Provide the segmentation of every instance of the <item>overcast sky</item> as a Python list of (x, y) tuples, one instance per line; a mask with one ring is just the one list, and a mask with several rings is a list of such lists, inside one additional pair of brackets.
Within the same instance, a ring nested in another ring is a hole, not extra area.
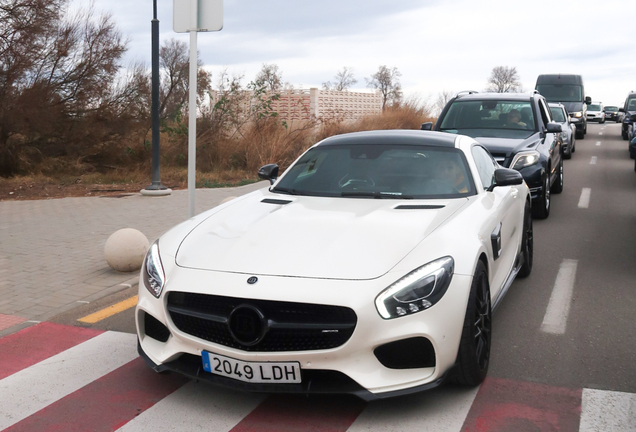
[[(246, 82), (252, 80), (263, 63), (278, 64), (285, 80), (296, 87), (319, 87), (344, 66), (352, 67), (358, 82), (354, 88), (366, 89), (365, 80), (382, 65), (397, 67), (402, 74), (401, 81), (405, 94), (432, 100), (442, 91), (483, 90), (494, 66), (516, 66), (525, 90), (533, 90), (537, 75), (544, 73), (572, 73), (584, 75), (587, 95), (608, 105), (622, 105), (628, 91), (636, 89), (636, 43), (633, 26), (634, 8), (629, 2), (609, 0), (536, 0), (530, 1), (470, 0), (224, 0), (224, 28), (221, 32), (198, 33), (198, 48), (202, 60), (215, 79), (224, 67), (231, 73), (245, 75)], [(129, 38), (129, 49), (126, 60), (140, 60), (150, 64), (150, 33), (152, 14), (152, 0), (94, 0), (96, 11), (111, 13), (123, 34)], [(189, 35), (174, 33), (172, 29), (173, 0), (158, 0), (161, 40), (176, 38), (189, 43)], [(74, 5), (88, 5), (90, 0), (74, 0)]]

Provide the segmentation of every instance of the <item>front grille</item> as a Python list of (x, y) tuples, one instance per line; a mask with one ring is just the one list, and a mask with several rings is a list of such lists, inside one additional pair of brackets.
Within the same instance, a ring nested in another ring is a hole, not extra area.
[(506, 160), (506, 153), (491, 153), (493, 157), (501, 166), (505, 166)]
[[(179, 292), (170, 292), (168, 298), (168, 310), (176, 328), (188, 334), (218, 344), (247, 351), (302, 351), (331, 349), (342, 345), (351, 337), (357, 322), (357, 316), (351, 308), (337, 306), (258, 300)], [(230, 331), (229, 322), (230, 315), (238, 306), (258, 309), (263, 316), (266, 327), (264, 336), (256, 344), (248, 345), (237, 341)]]

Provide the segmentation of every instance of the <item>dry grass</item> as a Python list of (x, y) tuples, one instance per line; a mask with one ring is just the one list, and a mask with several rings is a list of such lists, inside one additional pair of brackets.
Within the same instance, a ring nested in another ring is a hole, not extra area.
[[(434, 120), (425, 104), (411, 100), (385, 110), (382, 114), (364, 117), (356, 121), (346, 121), (340, 115), (313, 121), (284, 124), (275, 118), (265, 119), (250, 125), (240, 134), (230, 137), (204, 130), (200, 131), (197, 141), (197, 187), (218, 187), (239, 185), (256, 181), (256, 170), (266, 163), (277, 163), (283, 169), (287, 167), (306, 149), (316, 142), (332, 135), (359, 131), (389, 129), (419, 129), (422, 122)], [(86, 193), (108, 187), (126, 190), (140, 189), (148, 185), (151, 179), (151, 151), (148, 130), (140, 130), (134, 135), (117, 141), (104, 144), (102, 152), (79, 160), (72, 160), (62, 157), (43, 159), (31, 167), (31, 174), (7, 179), (0, 178), (0, 199), (6, 199), (9, 192), (16, 190), (51, 190), (52, 185), (61, 190), (72, 185), (78, 190), (74, 195), (81, 194), (81, 189), (76, 185), (85, 185)], [(187, 133), (170, 131), (162, 133), (161, 180), (163, 184), (174, 189), (187, 188)]]

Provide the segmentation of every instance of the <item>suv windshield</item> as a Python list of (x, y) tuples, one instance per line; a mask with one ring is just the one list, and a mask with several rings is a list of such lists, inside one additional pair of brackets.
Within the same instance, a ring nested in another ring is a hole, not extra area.
[(553, 118), (553, 121), (562, 123), (566, 121), (564, 113), (561, 107), (550, 107), (551, 114)]
[(628, 100), (627, 109), (629, 111), (636, 111), (636, 98), (633, 98)]
[(537, 85), (537, 89), (541, 95), (545, 97), (547, 101), (556, 102), (581, 102), (583, 99), (580, 85), (562, 85), (543, 84)]
[(530, 101), (487, 100), (476, 100), (464, 101), (460, 100), (455, 101), (442, 119), (440, 130), (452, 133), (459, 133), (474, 137), (480, 137), (525, 138), (535, 132), (535, 120)]
[(284, 194), (332, 197), (402, 199), (443, 198), (456, 198), (475, 194), (475, 188), (466, 159), (460, 150), (453, 148), (445, 148), (428, 146), (383, 144), (379, 145), (327, 145), (315, 147), (307, 152), (292, 166), (271, 191)]
[(606, 106), (604, 109), (605, 112), (616, 112), (618, 111), (618, 107), (614, 106)]
[(597, 104), (590, 104), (588, 107), (588, 111), (601, 111), (601, 106)]

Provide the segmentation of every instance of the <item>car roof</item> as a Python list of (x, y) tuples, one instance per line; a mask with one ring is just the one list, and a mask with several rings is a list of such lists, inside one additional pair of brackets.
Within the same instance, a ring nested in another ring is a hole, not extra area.
[(479, 93), (461, 94), (456, 97), (456, 100), (500, 100), (523, 101), (527, 101), (532, 99), (538, 93), (500, 93), (488, 92), (486, 93)]
[(330, 137), (319, 142), (316, 146), (349, 145), (369, 145), (384, 144), (407, 145), (423, 145), (454, 148), (457, 135), (447, 133), (431, 131), (411, 130), (379, 130), (375, 131), (368, 131), (343, 134)]

